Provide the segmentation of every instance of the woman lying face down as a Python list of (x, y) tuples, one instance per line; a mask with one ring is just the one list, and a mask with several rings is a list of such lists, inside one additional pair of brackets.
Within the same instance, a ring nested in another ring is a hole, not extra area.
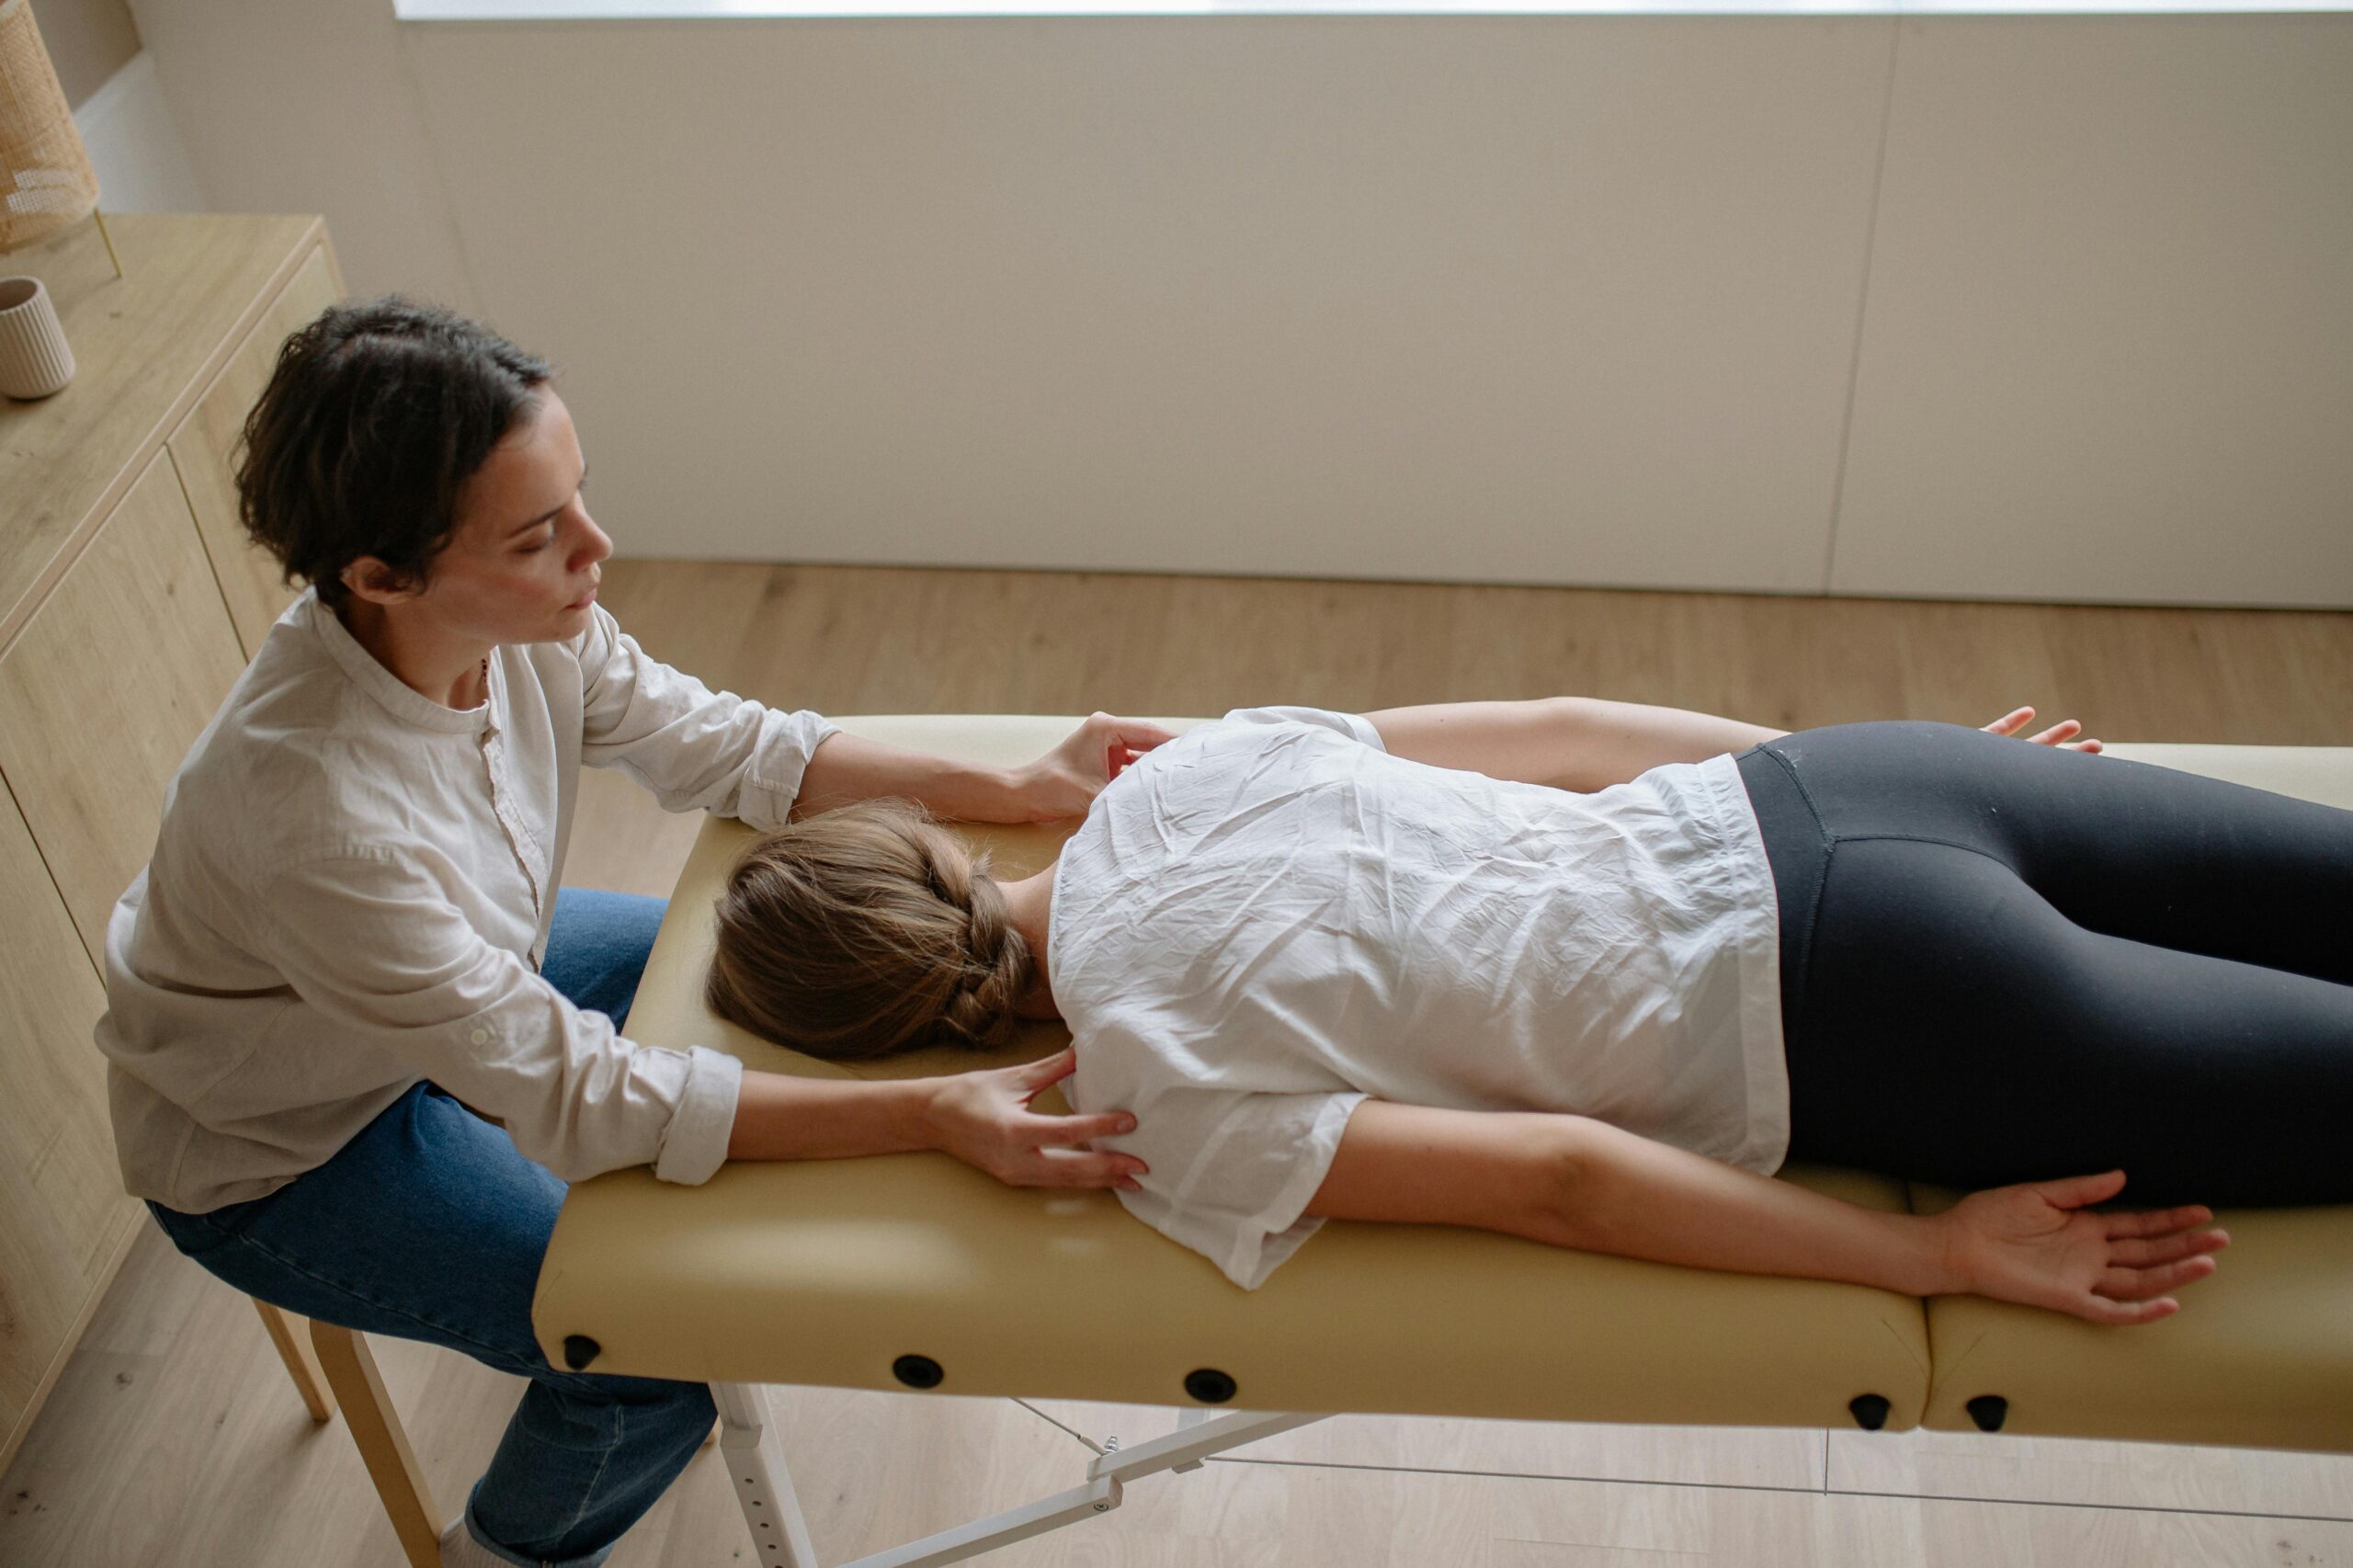
[[(2227, 1241), (2201, 1203), (2353, 1201), (2353, 1169), (2320, 1155), (2282, 1166), (2282, 1142), (2328, 1149), (2353, 1104), (2353, 955), (2323, 956), (2292, 928), (2353, 892), (2353, 814), (2065, 747), (2066, 726), (2027, 743), (1944, 724), (1859, 724), (1791, 735), (1674, 710), (1561, 699), (1341, 714), (1309, 709), (1240, 710), (1138, 758), (1106, 790), (1048, 871), (1003, 884), (953, 836), (909, 809), (872, 803), (807, 819), (757, 843), (729, 881), (708, 995), (721, 1016), (808, 1055), (850, 1060), (944, 1043), (999, 1046), (1020, 1017), (1064, 1017), (1074, 1036), (1073, 1106), (1125, 1105), (1140, 1125), (1105, 1145), (1147, 1161), (1122, 1203), (1252, 1289), (1330, 1218), (1471, 1224), (1558, 1244), (1702, 1267), (1847, 1280), (1923, 1295), (1972, 1291), (2124, 1324), (2168, 1316)], [(1867, 1210), (1768, 1176), (1791, 1156), (1984, 1189), (1932, 1218)], [(2217, 1006), (2272, 1046), (2201, 1050)], [(2234, 877), (2267, 886), (2279, 919), (2248, 921)], [(2170, 1206), (2149, 1213), (2100, 1210), (2130, 1182)], [(2232, 907), (2231, 953), (2185, 909)], [(2188, 853), (2200, 841), (2258, 846), (2245, 866)], [(2175, 1022), (2230, 971), (2230, 994)], [(2195, 1131), (2165, 1106), (2197, 1105)]]

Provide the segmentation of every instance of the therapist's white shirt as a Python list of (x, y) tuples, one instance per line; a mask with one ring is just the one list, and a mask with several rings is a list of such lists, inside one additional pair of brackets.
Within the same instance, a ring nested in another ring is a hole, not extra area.
[(568, 642), (502, 647), (491, 657), (487, 702), (459, 712), (404, 686), (307, 591), (279, 619), (175, 777), (152, 861), (113, 910), (106, 946), (108, 1010), (99, 1022), (119, 1159), (128, 1191), (194, 1213), (265, 1195), (325, 1160), (422, 1078), (504, 1123), (518, 1149), (567, 1181), (638, 1164), (674, 1182), (705, 1181), (725, 1159), (742, 1066), (709, 1048), (645, 1048), (620, 1037), (604, 1015), (578, 1010), (540, 975), (582, 763), (622, 768), (676, 811), (708, 809), (768, 828), (785, 821), (811, 754), (835, 726), (812, 712), (781, 713), (703, 685), (646, 656), (600, 606), (583, 634)]
[(1574, 1112), (1766, 1175), (1787, 1154), (1789, 1096), (1780, 1026), (1774, 887), (1754, 813), (1732, 757), (1667, 766), (1590, 796), (1392, 757), (1366, 719), (1305, 708), (1240, 710), (1147, 753), (1101, 793), (1057, 863), (1048, 954), (1052, 990), (1078, 1049), (1067, 1096), (1080, 1112), (1123, 1107), (1138, 1117), (1138, 1131), (1097, 1145), (1138, 1154), (1152, 1167), (1125, 1206), (1254, 1289), (1321, 1225), (1300, 1215), (1324, 1176), (1351, 1112), (1367, 1096), (1432, 1107)]

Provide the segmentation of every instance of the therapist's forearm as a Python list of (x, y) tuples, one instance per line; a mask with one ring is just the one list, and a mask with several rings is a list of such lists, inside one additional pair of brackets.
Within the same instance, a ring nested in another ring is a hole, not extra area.
[(1937, 1219), (1870, 1210), (1661, 1143), (1600, 1122), (1580, 1122), (1581, 1144), (1553, 1221), (1561, 1230), (1555, 1241), (1586, 1250), (1723, 1270), (1840, 1280), (1923, 1296), (1961, 1290), (1945, 1253), (1945, 1226)]
[(861, 1081), (813, 1079), (747, 1070), (743, 1075), (726, 1156), (731, 1160), (823, 1159), (928, 1149), (939, 1146), (926, 1112), (928, 1087), (923, 1080)]
[(857, 801), (882, 797), (915, 800), (942, 818), (998, 823), (1018, 818), (1017, 785), (1009, 769), (921, 753), (836, 732), (821, 742), (806, 765), (791, 812), (795, 820)]

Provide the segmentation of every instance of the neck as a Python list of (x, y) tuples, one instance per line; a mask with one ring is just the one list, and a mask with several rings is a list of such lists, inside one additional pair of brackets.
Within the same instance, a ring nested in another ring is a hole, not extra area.
[(1012, 924), (1024, 938), (1033, 960), (1033, 981), (1016, 1010), (1021, 1017), (1042, 1018), (1059, 1017), (1048, 971), (1048, 939), (1051, 922), (1052, 867), (1026, 879), (999, 883)]
[(404, 684), (434, 702), (462, 711), (478, 706), (488, 697), (483, 666), (492, 648), (413, 623), (411, 618), (354, 596), (336, 613), (355, 641)]

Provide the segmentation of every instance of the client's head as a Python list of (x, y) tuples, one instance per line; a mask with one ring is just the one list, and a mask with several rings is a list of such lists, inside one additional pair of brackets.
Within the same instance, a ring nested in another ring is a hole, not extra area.
[(1032, 982), (1033, 960), (983, 855), (977, 861), (958, 839), (905, 801), (864, 801), (811, 817), (757, 840), (735, 867), (717, 904), (717, 949), (707, 983), (708, 1005), (722, 1017), (790, 1049), (833, 1061), (872, 1059), (939, 1043), (985, 1051), (1004, 1042), (1016, 1025), (1015, 1007)]

